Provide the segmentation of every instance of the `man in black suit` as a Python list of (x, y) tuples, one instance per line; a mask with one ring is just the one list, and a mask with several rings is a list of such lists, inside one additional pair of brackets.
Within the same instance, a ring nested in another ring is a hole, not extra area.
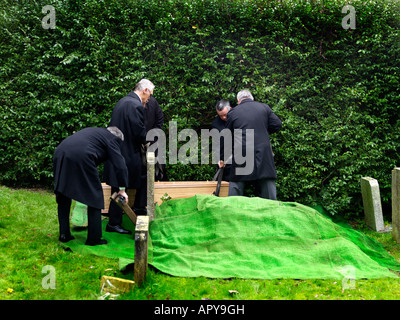
[[(164, 121), (164, 115), (162, 110), (157, 100), (153, 96), (152, 95), (146, 104), (145, 109), (145, 124), (147, 133), (153, 129), (158, 129), (162, 130)], [(165, 169), (165, 164), (156, 163), (155, 170), (155, 180), (167, 181)], [(147, 141), (147, 144), (153, 145), (158, 139), (158, 137), (156, 137), (150, 141)], [(155, 155), (157, 158), (158, 154), (156, 149)], [(146, 180), (147, 178), (147, 171), (146, 173)]]
[(221, 131), (225, 128), (227, 119), (227, 115), (231, 108), (229, 101), (222, 99), (218, 101), (215, 108), (218, 116), (212, 121), (212, 128), (215, 128)]
[[(223, 99), (219, 101), (218, 101), (216, 105), (216, 111), (218, 116), (212, 121), (212, 129), (216, 129), (220, 132), (226, 128), (227, 115), (231, 108), (229, 101)], [(232, 165), (229, 164), (225, 165), (223, 173), (222, 180), (227, 181), (229, 181), (230, 171), (231, 166)], [(227, 160), (224, 153), (224, 139), (222, 136), (220, 139), (220, 159), (222, 159)]]
[[(164, 116), (162, 110), (157, 101), (152, 95), (145, 105), (144, 111), (145, 111), (144, 117), (144, 121), (146, 129), (146, 133), (153, 129), (161, 129), (162, 131), (163, 126)], [(133, 211), (138, 215), (147, 215), (147, 208), (146, 210), (147, 202), (147, 165), (142, 162), (141, 182), (141, 186), (136, 189), (135, 200), (133, 207)], [(143, 150), (144, 154), (141, 156), (145, 157), (146, 150)], [(164, 173), (165, 175), (165, 169), (163, 166)], [(156, 171), (160, 174), (160, 170)], [(150, 143), (155, 143), (156, 139), (155, 141)], [(156, 167), (158, 169), (161, 167)], [(157, 179), (157, 175), (155, 178)]]
[[(117, 127), (110, 127), (108, 128), (86, 128), (77, 132), (63, 140), (56, 148), (53, 159), (53, 166), (55, 183), (54, 188), (58, 205), (58, 215), (60, 235), (59, 240), (62, 242), (67, 242), (75, 238), (70, 234), (69, 218), (71, 203), (71, 198), (88, 206), (88, 233), (86, 244), (90, 245), (107, 244), (106, 240), (102, 239), (101, 220), (101, 211), (104, 207), (104, 203), (103, 192), (97, 168), (98, 165), (106, 160), (110, 162), (113, 166), (115, 171), (115, 179), (120, 187), (126, 187), (128, 181), (127, 178), (128, 171), (126, 165), (125, 160), (120, 151), (121, 144), (124, 138), (122, 133)], [(126, 198), (127, 196), (123, 188), (117, 192)]]
[[(136, 84), (135, 89), (117, 103), (113, 110), (109, 126), (117, 126), (123, 132), (125, 139), (121, 148), (121, 152), (125, 159), (128, 170), (128, 182), (127, 189), (137, 189), (141, 187), (142, 158), (141, 157), (141, 147), (146, 141), (146, 131), (144, 119), (145, 113), (145, 104), (153, 93), (154, 85), (152, 82), (144, 78)], [(111, 201), (109, 209), (109, 221), (106, 228), (107, 232), (115, 232), (123, 234), (129, 234), (132, 232), (121, 227), (122, 221), (122, 209), (115, 203)], [(111, 162), (106, 161), (104, 167), (104, 181), (111, 186), (111, 194), (119, 190), (118, 182), (115, 177), (115, 169)]]
[[(247, 90), (242, 90), (237, 94), (238, 105), (229, 112), (228, 114), (226, 127), (231, 130), (234, 138), (233, 155), (228, 196), (240, 196), (244, 194), (245, 182), (251, 181), (257, 183), (260, 197), (273, 200), (277, 200), (275, 180), (277, 178), (269, 134), (276, 132), (281, 128), (282, 123), (278, 116), (276, 116), (267, 104), (256, 102), (251, 93)], [(250, 166), (250, 172), (243, 173), (248, 165)], [(246, 162), (242, 162), (242, 157), (245, 157)], [(236, 135), (239, 131), (240, 135)]]
[(147, 102), (145, 106), (145, 122), (146, 132), (150, 131), (150, 130), (155, 128), (162, 129), (163, 127), (164, 117), (163, 112), (157, 100), (152, 96), (151, 96)]

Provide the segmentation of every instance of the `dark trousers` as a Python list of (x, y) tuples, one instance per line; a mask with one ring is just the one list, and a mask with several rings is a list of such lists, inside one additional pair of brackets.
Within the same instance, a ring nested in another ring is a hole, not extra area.
[[(69, 235), (70, 233), (70, 220), (69, 220), (71, 205), (72, 200), (69, 198), (59, 193), (56, 193), (56, 199), (58, 206), (58, 210), (59, 230), (60, 234), (64, 234)], [(94, 208), (88, 206), (88, 230), (87, 241), (92, 242), (97, 242), (101, 239), (102, 235), (101, 220), (101, 209)]]
[[(276, 187), (275, 180), (273, 179), (263, 179), (259, 180), (256, 180), (257, 185), (257, 189), (259, 193), (259, 197), (267, 199), (276, 200), (277, 200)], [(229, 184), (229, 189), (228, 196), (243, 196), (244, 194), (245, 183), (251, 181), (242, 181), (236, 182), (230, 181)]]
[[(136, 215), (147, 215), (147, 211), (145, 207), (147, 199), (147, 190), (146, 185), (145, 187), (137, 189), (136, 190), (134, 206), (132, 208)], [(108, 223), (112, 226), (121, 225), (122, 223), (123, 210), (112, 200), (110, 203), (108, 214), (109, 214), (109, 221)], [(111, 195), (115, 192), (119, 192), (119, 187), (111, 187)], [(135, 206), (140, 205), (140, 208)], [(126, 188), (126, 193), (128, 190)]]
[(141, 185), (140, 187), (136, 189), (135, 201), (133, 207), (133, 209), (137, 215), (147, 215), (147, 208), (146, 210), (147, 204), (147, 166), (143, 164), (142, 168), (141, 177)]
[[(113, 201), (111, 201), (109, 207), (109, 212), (108, 210), (109, 217), (109, 221), (108, 223), (113, 226), (120, 225), (122, 224), (122, 216), (123, 212), (121, 208)], [(111, 187), (111, 195), (115, 193), (116, 191), (117, 193), (119, 192), (119, 188), (117, 187)]]
[[(136, 215), (147, 215), (147, 208), (146, 210), (147, 202), (147, 166), (142, 166), (141, 179), (141, 186), (136, 189), (135, 198), (134, 204), (132, 208)], [(109, 207), (109, 224), (113, 226), (120, 225), (122, 224), (122, 220), (123, 210), (112, 200)], [(119, 187), (111, 187), (111, 195), (115, 192), (119, 192)]]

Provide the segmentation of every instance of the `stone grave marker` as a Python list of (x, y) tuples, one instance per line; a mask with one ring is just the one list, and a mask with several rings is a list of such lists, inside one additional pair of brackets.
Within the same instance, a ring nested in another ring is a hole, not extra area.
[(385, 230), (384, 226), (380, 193), (378, 180), (370, 177), (361, 177), (361, 184), (362, 196), (365, 218), (366, 223), (369, 227), (375, 231), (381, 232)]

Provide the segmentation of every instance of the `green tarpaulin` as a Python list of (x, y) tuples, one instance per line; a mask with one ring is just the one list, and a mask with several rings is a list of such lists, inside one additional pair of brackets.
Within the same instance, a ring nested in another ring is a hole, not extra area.
[[(367, 236), (344, 225), (335, 223), (328, 217), (314, 209), (297, 203), (274, 201), (258, 198), (236, 197), (220, 197), (197, 195), (191, 198), (171, 200), (156, 208), (156, 218), (150, 225), (149, 263), (161, 271), (176, 276), (186, 277), (239, 278), (264, 279), (284, 278), (305, 279), (342, 279), (350, 271), (356, 279), (367, 278), (398, 277), (393, 271), (400, 271), (400, 264), (384, 250), (381, 244)], [(110, 257), (117, 257), (126, 262), (133, 261), (134, 255), (134, 243), (133, 236), (104, 232), (103, 237), (109, 241), (108, 245), (91, 247), (83, 245), (87, 233), (80, 231), (75, 231), (76, 240), (67, 243), (72, 249)], [(123, 225), (134, 230), (133, 224), (127, 218)]]

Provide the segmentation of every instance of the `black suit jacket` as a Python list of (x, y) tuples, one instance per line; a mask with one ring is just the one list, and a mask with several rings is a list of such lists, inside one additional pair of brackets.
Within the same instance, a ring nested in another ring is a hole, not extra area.
[(115, 172), (115, 178), (119, 186), (126, 186), (128, 173), (124, 158), (121, 153), (120, 149), (122, 140), (112, 134), (105, 128), (85, 128), (66, 138), (56, 148), (53, 159), (53, 166), (55, 183), (54, 186), (54, 191), (92, 207), (100, 209), (104, 208), (103, 192), (97, 167), (101, 163), (107, 160), (113, 165)]
[(145, 116), (144, 120), (145, 122), (146, 132), (154, 128), (158, 128), (161, 129), (163, 128), (164, 116), (162, 110), (157, 101), (152, 95), (146, 104), (145, 109)]
[[(109, 126), (116, 126), (124, 133), (124, 140), (121, 148), (121, 152), (125, 159), (128, 170), (128, 188), (136, 189), (140, 187), (141, 183), (140, 175), (142, 168), (142, 163), (140, 150), (141, 144), (145, 144), (146, 134), (146, 130), (144, 122), (144, 108), (138, 95), (131, 91), (127, 96), (118, 101), (113, 110)], [(115, 176), (115, 169), (110, 161), (106, 161), (104, 167), (104, 174), (103, 178), (106, 183), (114, 187), (118, 187), (118, 181)]]
[[(242, 151), (241, 155), (245, 156), (248, 159), (254, 158), (253, 168), (252, 173), (245, 175), (238, 175), (236, 169), (241, 167), (245, 167), (246, 164), (241, 165), (236, 162), (235, 155), (235, 149), (238, 145), (233, 144), (233, 155), (230, 181), (243, 181), (265, 179), (265, 178), (276, 179), (276, 173), (272, 150), (269, 135), (281, 129), (282, 123), (278, 116), (275, 115), (267, 104), (257, 102), (247, 99), (242, 101), (239, 105), (231, 109), (228, 114), (226, 127), (231, 130), (233, 138), (234, 129), (242, 129), (241, 139), (242, 143), (242, 149), (237, 151)], [(254, 148), (251, 148), (252, 156), (246, 154), (246, 129), (254, 129)]]

